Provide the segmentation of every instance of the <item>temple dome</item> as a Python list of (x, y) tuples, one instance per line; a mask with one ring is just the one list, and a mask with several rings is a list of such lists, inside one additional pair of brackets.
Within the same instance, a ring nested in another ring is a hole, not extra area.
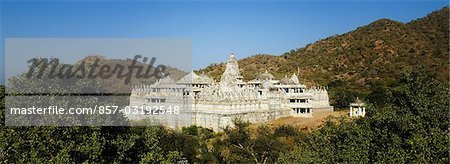
[(199, 77), (206, 81), (211, 82), (215, 81), (214, 80), (205, 74), (204, 73), (203, 71), (202, 74), (199, 75)]
[(157, 83), (158, 84), (175, 84), (176, 81), (172, 78), (171, 79), (170, 75), (168, 75), (163, 78), (158, 80)]
[(268, 73), (267, 69), (265, 72), (259, 75), (257, 79), (262, 80), (271, 80), (275, 78), (271, 73)]
[(360, 104), (364, 103), (357, 97), (354, 103)]
[(363, 102), (357, 97), (355, 101), (356, 102), (350, 103), (350, 106), (365, 106), (365, 103)]
[(283, 84), (288, 85), (295, 84), (295, 83), (291, 78), (287, 77), (287, 75), (282, 79), (281, 78), (280, 83)]
[(191, 71), (191, 72), (180, 79), (177, 83), (180, 84), (212, 84), (213, 82), (213, 80), (206, 75), (205, 74), (197, 75), (195, 72)]

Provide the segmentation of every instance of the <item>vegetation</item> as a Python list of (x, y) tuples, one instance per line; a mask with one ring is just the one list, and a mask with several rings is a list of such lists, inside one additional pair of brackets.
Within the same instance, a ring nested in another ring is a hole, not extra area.
[(337, 122), (328, 121), (322, 128), (315, 131), (309, 135), (303, 140), (297, 144), (293, 151), (279, 157), (279, 161), (287, 161), (305, 163), (317, 162), (330, 163), (340, 163), (344, 162), (355, 163), (372, 163), (376, 162), (387, 163), (448, 163), (449, 142), (447, 132), (449, 125), (448, 115), (449, 109), (449, 89), (432, 77), (425, 75), (422, 67), (415, 70), (409, 70), (405, 71), (400, 79), (400, 83), (385, 92), (387, 103), (375, 105), (375, 102), (370, 106), (366, 117), (353, 120), (347, 120), (342, 118)]
[[(366, 163), (381, 162), (391, 163), (395, 162), (410, 163), (448, 163), (449, 141), (447, 131), (449, 124), (448, 116), (449, 102), (449, 89), (432, 75), (427, 75), (423, 67), (408, 69), (404, 71), (398, 83), (392, 86), (381, 93), (375, 92), (371, 93), (372, 98), (381, 95), (387, 96), (382, 104), (379, 100), (370, 101), (366, 117), (354, 119), (344, 117), (327, 120), (321, 128), (309, 132), (300, 130), (291, 126), (282, 126), (270, 127), (261, 125), (253, 129), (247, 122), (236, 121), (235, 128), (228, 128), (221, 132), (215, 133), (210, 130), (194, 126), (184, 128), (180, 130), (173, 130), (162, 127), (144, 127), (140, 126), (122, 127), (94, 127), (90, 126), (72, 127), (22, 127), (0, 126), (0, 159), (4, 162), (30, 162), (34, 163), (49, 162), (133, 162), (155, 162), (170, 163), (179, 161), (205, 163), (317, 163)], [(4, 103), (4, 92), (2, 92), (2, 103)]]

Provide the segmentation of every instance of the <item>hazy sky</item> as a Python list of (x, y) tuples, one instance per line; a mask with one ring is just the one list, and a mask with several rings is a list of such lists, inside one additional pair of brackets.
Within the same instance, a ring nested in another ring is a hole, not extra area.
[[(192, 44), (192, 65), (194, 69), (202, 68), (212, 63), (226, 61), (229, 54), (233, 52), (238, 59), (257, 54), (268, 54), (279, 55), (292, 49), (299, 48), (323, 38), (336, 34), (341, 34), (355, 29), (381, 18), (387, 18), (403, 22), (411, 21), (448, 5), (448, 1), (427, 0), (422, 1), (418, 0), (412, 1), (401, 0), (397, 1), (328, 1), (324, 0), (318, 1), (235, 1), (231, 2), (219, 1), (172, 1), (168, 2), (158, 1), (71, 1), (3, 1), (1, 3), (1, 18), (2, 56), (4, 56), (4, 38), (173, 38), (190, 39)], [(124, 57), (132, 57), (132, 54)]]

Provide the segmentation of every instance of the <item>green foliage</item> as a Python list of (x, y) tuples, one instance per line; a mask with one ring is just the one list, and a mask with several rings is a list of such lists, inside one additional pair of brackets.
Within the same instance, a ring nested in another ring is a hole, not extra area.
[(283, 163), (326, 163), (367, 163), (369, 158), (370, 141), (371, 135), (370, 131), (366, 126), (357, 124), (354, 122), (341, 118), (338, 124), (330, 120), (329, 119), (321, 129), (315, 131), (304, 140), (300, 141), (294, 149), (294, 150), (279, 157), (278, 162)]
[(366, 117), (353, 120), (340, 119), (337, 122), (329, 120), (323, 127), (315, 131), (304, 140), (300, 141), (294, 150), (279, 157), (279, 162), (320, 163), (433, 163), (448, 163), (449, 142), (447, 132), (449, 125), (448, 115), (449, 109), (449, 89), (444, 85), (432, 76), (426, 74), (424, 67), (417, 67), (413, 69), (407, 69), (403, 72), (398, 84), (380, 95), (391, 95), (384, 105), (369, 105)]
[[(182, 161), (204, 163), (354, 163), (448, 163), (449, 141), (447, 131), (449, 124), (448, 116), (449, 108), (449, 89), (432, 75), (427, 74), (425, 69), (421, 67), (416, 67), (404, 71), (396, 84), (389, 87), (385, 87), (379, 92), (369, 94), (368, 98), (369, 102), (375, 102), (369, 104), (366, 117), (353, 119), (343, 117), (338, 119), (328, 119), (321, 128), (314, 130), (310, 133), (304, 133), (291, 126), (282, 126), (270, 127), (261, 125), (256, 127), (246, 122), (236, 121), (234, 128), (228, 128), (221, 132), (215, 133), (208, 129), (195, 126), (187, 127), (180, 130), (172, 130), (161, 127), (146, 127), (142, 126), (122, 127), (92, 127), (88, 126), (74, 127), (16, 127), (2, 126), (0, 130), (0, 159), (4, 162), (35, 163), (52, 162), (68, 162), (81, 163), (85, 162), (100, 163), (172, 163)], [(381, 101), (375, 101), (370, 98), (387, 97)]]
[(330, 87), (329, 94), (330, 92), (330, 97), (334, 97), (330, 103), (333, 106), (338, 109), (347, 109), (349, 104), (354, 102), (357, 97), (362, 98), (366, 97), (359, 91), (351, 89), (351, 87), (345, 82), (340, 80), (336, 80), (332, 82), (331, 82), (329, 86)]
[(0, 134), (1, 141), (0, 150), (0, 156), (3, 162), (35, 163), (58, 162), (70, 162), (81, 163), (85, 162), (102, 163), (122, 162), (129, 163), (136, 163), (141, 162), (146, 163), (150, 162), (167, 163), (173, 163), (182, 159), (185, 152), (173, 150), (174, 146), (170, 149), (167, 148), (168, 143), (174, 142), (174, 138), (168, 138), (162, 139), (161, 133), (168, 133), (168, 130), (158, 127), (61, 127), (8, 127), (2, 126)]
[(286, 152), (291, 149), (292, 141), (299, 135), (299, 131), (289, 126), (283, 126), (274, 129), (266, 126), (260, 126), (252, 130), (249, 123), (240, 121), (235, 121), (235, 127), (225, 129), (223, 136), (215, 139), (212, 152), (216, 155), (218, 163), (271, 163), (275, 162), (280, 153)]
[(449, 123), (448, 117), (449, 107), (449, 89), (431, 76), (424, 74), (424, 68), (417, 68), (406, 70), (400, 79), (400, 83), (391, 90), (392, 98), (390, 105), (375, 109), (378, 111), (369, 111), (371, 116), (369, 120), (370, 125), (376, 136), (379, 140), (373, 142), (374, 148), (380, 152), (373, 154), (374, 160), (379, 161), (390, 160), (394, 161), (397, 159), (390, 159), (395, 155), (402, 157), (401, 159), (406, 161), (429, 162), (435, 163), (448, 162), (448, 154), (449, 148), (442, 145), (448, 145), (448, 136), (445, 136)]
[[(191, 155), (187, 148), (173, 150), (174, 145), (169, 149), (165, 143), (173, 143), (183, 137), (169, 137), (176, 136), (173, 132), (160, 127), (112, 127), (104, 126), (100, 127), (90, 126), (5, 126), (5, 94), (3, 85), (1, 89), (1, 114), (2, 125), (0, 129), (0, 162), (5, 163), (108, 163), (127, 163), (149, 162), (158, 163), (173, 163), (183, 159), (183, 154)], [(57, 95), (63, 93), (104, 93), (103, 89), (92, 79), (71, 79), (47, 78), (50, 70), (46, 70), (42, 80), (37, 80), (35, 76), (27, 77), (20, 75), (9, 79), (8, 89), (9, 89), (8, 105), (16, 107), (26, 107), (30, 105), (39, 106), (48, 106), (48, 104), (62, 106), (88, 107), (94, 105), (120, 104), (125, 100), (115, 97), (63, 96)], [(24, 121), (32, 120), (34, 124), (65, 125), (84, 125), (116, 122), (117, 125), (126, 125), (127, 120), (121, 115), (77, 115), (69, 116), (65, 115), (57, 116), (51, 118), (42, 116), (34, 117), (15, 117), (11, 119), (12, 115), (8, 115), (9, 125), (26, 125)], [(18, 93), (51, 93), (47, 96), (17, 96)], [(167, 135), (162, 139), (161, 134)], [(47, 122), (53, 120), (57, 122)]]

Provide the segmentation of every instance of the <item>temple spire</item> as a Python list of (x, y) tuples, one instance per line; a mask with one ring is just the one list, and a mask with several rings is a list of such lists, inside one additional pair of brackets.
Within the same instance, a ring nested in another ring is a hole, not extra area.
[(242, 77), (239, 71), (239, 68), (238, 63), (233, 53), (230, 56), (228, 61), (226, 65), (226, 68), (221, 78), (221, 79), (220, 83), (224, 85), (234, 84), (238, 81), (242, 81)]

